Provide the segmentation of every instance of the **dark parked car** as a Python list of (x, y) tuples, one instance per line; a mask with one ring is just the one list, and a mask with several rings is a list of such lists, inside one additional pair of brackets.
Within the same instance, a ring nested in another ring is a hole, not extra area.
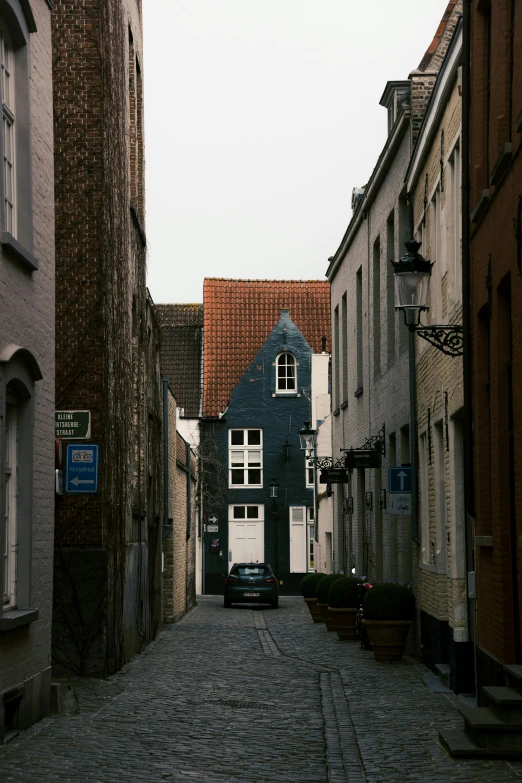
[(263, 563), (238, 563), (233, 565), (225, 581), (224, 596), (224, 607), (229, 608), (232, 603), (268, 603), (274, 608), (278, 608), (278, 583), (270, 565)]

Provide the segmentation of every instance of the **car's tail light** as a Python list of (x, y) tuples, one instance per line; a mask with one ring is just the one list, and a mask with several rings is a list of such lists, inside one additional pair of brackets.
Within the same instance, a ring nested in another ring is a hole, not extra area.
[(277, 581), (275, 577), (271, 576), (272, 577), (265, 578), (265, 582), (268, 583), (276, 583), (276, 581)]
[(231, 575), (226, 578), (226, 583), (231, 583), (239, 581), (239, 577)]

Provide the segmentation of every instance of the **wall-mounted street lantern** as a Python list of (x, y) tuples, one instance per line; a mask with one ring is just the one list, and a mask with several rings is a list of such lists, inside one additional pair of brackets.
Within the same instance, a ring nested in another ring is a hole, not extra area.
[(279, 484), (276, 480), (276, 478), (273, 478), (269, 486), (270, 492), (270, 498), (275, 499), (278, 497)]
[(315, 447), (316, 433), (317, 431), (311, 428), (311, 421), (306, 421), (303, 427), (299, 430), (300, 446), (301, 450), (307, 450), (312, 451)]
[(394, 269), (395, 285), (395, 308), (403, 311), (405, 322), (410, 331), (418, 334), (439, 350), (450, 356), (461, 356), (463, 352), (463, 329), (461, 325), (436, 325), (426, 326), (421, 323), (420, 316), (421, 312), (429, 309), (427, 305), (428, 300), (432, 263), (419, 254), (420, 243), (410, 240), (405, 243), (408, 253), (396, 262), (392, 261)]

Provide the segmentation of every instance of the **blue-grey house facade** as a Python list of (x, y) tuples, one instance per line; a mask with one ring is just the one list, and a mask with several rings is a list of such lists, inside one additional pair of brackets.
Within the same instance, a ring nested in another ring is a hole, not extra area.
[[(270, 563), (278, 577), (282, 594), (297, 594), (302, 577), (313, 568), (314, 511), (313, 504), (313, 478), (307, 464), (305, 452), (300, 449), (299, 431), (310, 417), (311, 370), (313, 350), (293, 320), (289, 309), (281, 309), (279, 320), (231, 393), (229, 404), (221, 416), (201, 421), (203, 441), (213, 442), (217, 471), (214, 478), (224, 484), (215, 493), (207, 492), (203, 511), (205, 523), (203, 549), (204, 593), (221, 595), (226, 576), (233, 562), (262, 561)], [(270, 484), (278, 483), (277, 498), (272, 498)]]

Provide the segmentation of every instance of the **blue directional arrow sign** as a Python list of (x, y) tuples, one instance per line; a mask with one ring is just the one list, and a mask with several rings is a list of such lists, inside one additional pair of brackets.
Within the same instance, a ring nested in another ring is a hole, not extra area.
[(397, 467), (390, 467), (388, 472), (389, 484), (389, 493), (411, 493), (411, 466), (399, 466)]
[(71, 494), (93, 494), (98, 492), (98, 445), (76, 444), (68, 444), (66, 452), (66, 473), (65, 492)]

